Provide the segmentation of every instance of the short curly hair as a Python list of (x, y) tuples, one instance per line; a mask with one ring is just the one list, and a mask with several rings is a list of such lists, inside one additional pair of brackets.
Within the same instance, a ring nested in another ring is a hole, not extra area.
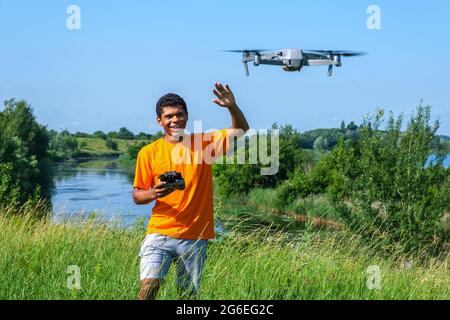
[(182, 108), (186, 113), (187, 114), (188, 112), (186, 103), (183, 98), (178, 95), (173, 93), (169, 93), (161, 97), (158, 101), (156, 105), (156, 114), (160, 119), (163, 111), (163, 108), (169, 106), (181, 106)]

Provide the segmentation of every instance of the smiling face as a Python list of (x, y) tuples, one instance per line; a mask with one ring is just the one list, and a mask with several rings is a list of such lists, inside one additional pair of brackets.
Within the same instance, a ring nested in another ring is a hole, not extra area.
[(179, 141), (178, 137), (183, 134), (187, 124), (188, 119), (188, 115), (181, 106), (177, 105), (173, 106), (167, 106), (163, 107), (162, 112), (160, 117), (157, 117), (157, 123), (164, 128), (166, 138), (171, 138), (172, 141)]

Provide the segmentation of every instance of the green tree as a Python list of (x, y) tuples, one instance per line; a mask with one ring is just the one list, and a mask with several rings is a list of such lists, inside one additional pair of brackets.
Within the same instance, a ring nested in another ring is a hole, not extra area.
[(120, 127), (117, 138), (122, 139), (130, 140), (134, 139), (134, 134), (125, 127), (122, 127), (121, 129)]
[(346, 128), (345, 121), (343, 121), (341, 123), (340, 130), (343, 134), (344, 133), (346, 132)]
[(67, 156), (71, 156), (79, 151), (79, 147), (77, 139), (74, 136), (65, 134), (61, 134), (59, 137), (59, 147), (62, 152)]
[(10, 197), (17, 203), (24, 203), (31, 198), (40, 197), (49, 199), (52, 182), (52, 178), (48, 153), (49, 141), (49, 136), (45, 127), (37, 123), (33, 114), (32, 109), (25, 101), (16, 101), (14, 99), (5, 101), (5, 108), (0, 114), (0, 160), (2, 177), (0, 191), (2, 201)]
[(93, 135), (94, 137), (106, 140), (107, 139), (107, 135), (102, 131), (95, 131)]
[[(256, 164), (237, 164), (237, 152), (230, 156), (234, 158), (234, 164), (215, 164), (213, 167), (213, 173), (217, 180), (218, 189), (219, 193), (226, 196), (247, 194), (253, 188), (261, 187), (266, 188), (274, 187), (283, 181), (287, 180), (289, 176), (302, 162), (304, 154), (301, 148), (301, 138), (300, 133), (288, 124), (287, 126), (281, 126), (279, 130), (279, 169), (277, 174), (265, 176), (261, 174), (261, 168), (263, 167), (260, 163)], [(247, 160), (249, 157), (250, 139), (267, 139), (267, 135), (259, 135), (261, 136), (246, 137), (245, 150)], [(258, 150), (252, 150), (252, 152), (258, 153)]]
[(358, 127), (352, 120), (348, 126), (347, 125), (347, 130), (351, 131), (355, 131), (359, 128)]
[(107, 133), (107, 138), (110, 139), (117, 139), (118, 137), (118, 133), (114, 131), (111, 131)]
[(405, 132), (401, 131), (403, 117), (394, 118), (391, 114), (387, 121), (386, 129), (383, 133), (379, 130), (384, 120), (384, 113), (381, 109), (374, 117), (366, 119), (361, 127), (361, 138), (345, 145), (342, 140), (332, 153), (337, 169), (336, 178), (329, 190), (335, 210), (348, 222), (349, 227), (354, 229), (370, 238), (381, 236), (388, 243), (399, 243), (408, 251), (420, 249), (424, 246), (437, 246), (448, 241), (449, 235), (443, 232), (442, 221), (445, 214), (450, 208), (450, 171), (443, 167), (444, 154), (437, 154), (434, 162), (428, 164), (430, 156), (435, 152), (432, 147), (432, 142), (435, 138), (440, 123), (430, 124), (431, 108), (420, 105), (415, 115), (409, 121)]
[(75, 137), (80, 138), (90, 138), (90, 135), (88, 133), (82, 132), (76, 132), (74, 135)]
[(116, 151), (118, 150), (118, 146), (116, 142), (111, 139), (107, 139), (105, 142), (106, 147), (109, 149)]
[(141, 132), (134, 137), (138, 140), (150, 140), (154, 137), (150, 134), (147, 134), (143, 132)]
[(320, 136), (316, 138), (313, 145), (313, 149), (318, 150), (324, 150), (325, 148), (324, 138), (321, 136)]

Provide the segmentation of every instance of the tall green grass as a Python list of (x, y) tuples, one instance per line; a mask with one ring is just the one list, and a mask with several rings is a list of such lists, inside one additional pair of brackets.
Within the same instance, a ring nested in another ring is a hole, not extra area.
[(312, 195), (305, 198), (300, 197), (291, 203), (280, 208), (278, 208), (273, 204), (278, 202), (276, 189), (268, 189), (256, 188), (251, 190), (245, 199), (245, 203), (253, 207), (266, 212), (296, 215), (301, 215), (307, 217), (313, 217), (333, 220), (337, 222), (341, 222), (340, 218), (333, 208), (328, 200), (325, 196), (318, 196)]
[[(266, 227), (244, 231), (238, 228), (232, 229), (210, 244), (199, 299), (450, 299), (449, 257), (423, 261), (422, 257), (396, 255), (389, 257), (380, 256), (375, 248), (362, 243), (357, 236), (341, 232), (324, 235), (308, 228), (294, 236), (281, 232), (274, 232)], [(139, 288), (139, 247), (145, 233), (142, 228), (125, 230), (96, 223), (91, 221), (75, 225), (59, 224), (31, 218), (33, 209), (29, 208), (21, 217), (12, 209), (0, 211), (0, 233), (2, 238), (0, 248), (0, 299), (136, 299)], [(367, 286), (369, 275), (366, 271), (370, 265), (377, 265), (381, 271), (381, 290), (370, 290)], [(176, 299), (177, 295), (174, 283), (174, 271), (172, 267), (168, 278), (159, 295), (159, 299)], [(67, 289), (67, 281), (71, 274), (66, 271), (72, 264), (81, 268), (81, 289)]]

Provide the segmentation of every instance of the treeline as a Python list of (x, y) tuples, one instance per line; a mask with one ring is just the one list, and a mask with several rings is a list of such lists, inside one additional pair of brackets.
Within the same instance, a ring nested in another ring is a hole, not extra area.
[[(45, 200), (49, 205), (53, 180), (53, 166), (55, 162), (62, 161), (69, 158), (88, 157), (93, 154), (82, 150), (87, 146), (86, 137), (101, 141), (107, 149), (112, 150), (114, 155), (119, 155), (117, 142), (121, 140), (137, 140), (134, 146), (130, 147), (127, 154), (134, 155), (140, 147), (162, 136), (161, 132), (154, 134), (147, 134), (142, 132), (136, 135), (124, 127), (115, 132), (114, 131), (106, 133), (99, 131), (90, 134), (79, 132), (73, 134), (66, 130), (59, 132), (47, 129), (47, 127), (39, 124), (34, 117), (32, 107), (24, 101), (17, 101), (13, 99), (4, 102), (4, 108), (0, 113), (0, 206), (18, 206), (29, 202)], [(100, 146), (97, 142), (94, 147)]]
[(111, 131), (106, 133), (102, 131), (96, 131), (91, 134), (83, 132), (78, 132), (71, 134), (66, 131), (62, 131), (73, 136), (77, 138), (99, 138), (104, 140), (111, 139), (137, 140), (152, 140), (155, 136), (161, 136), (161, 131), (154, 135), (142, 132), (135, 134), (124, 126), (117, 131)]
[[(365, 125), (358, 125), (352, 121), (347, 126), (343, 120), (339, 128), (323, 129), (315, 129), (301, 133), (300, 143), (300, 147), (304, 149), (326, 150), (330, 151), (337, 146), (338, 142), (343, 139), (346, 144), (350, 141), (359, 139), (361, 132)], [(438, 135), (433, 142), (433, 148), (444, 148), (449, 146), (450, 142), (450, 137), (445, 135)]]
[[(331, 137), (333, 133), (341, 136), (331, 152), (324, 152), (320, 160), (314, 163), (311, 158), (311, 153), (305, 149), (305, 136), (290, 126), (279, 127), (279, 172), (272, 176), (264, 176), (260, 174), (261, 165), (255, 164), (216, 164), (213, 171), (217, 182), (219, 195), (230, 198), (239, 197), (257, 189), (270, 190), (270, 194), (275, 194), (271, 204), (275, 211), (286, 212), (294, 202), (313, 196), (322, 196), (327, 198), (340, 220), (345, 222), (347, 227), (372, 240), (385, 241), (386, 246), (401, 246), (402, 250), (410, 251), (431, 248), (438, 251), (446, 247), (450, 237), (450, 169), (444, 167), (443, 162), (449, 151), (448, 144), (442, 144), (442, 138), (436, 134), (440, 123), (430, 123), (431, 107), (418, 106), (415, 116), (408, 120), (406, 130), (402, 131), (403, 117), (394, 118), (392, 114), (386, 118), (382, 109), (372, 117), (367, 117), (361, 125), (350, 128), (323, 131), (315, 130), (310, 135), (309, 142), (320, 137)], [(247, 143), (245, 147), (247, 154), (251, 144)], [(265, 135), (258, 138), (266, 139)], [(314, 133), (318, 134), (314, 139)]]

